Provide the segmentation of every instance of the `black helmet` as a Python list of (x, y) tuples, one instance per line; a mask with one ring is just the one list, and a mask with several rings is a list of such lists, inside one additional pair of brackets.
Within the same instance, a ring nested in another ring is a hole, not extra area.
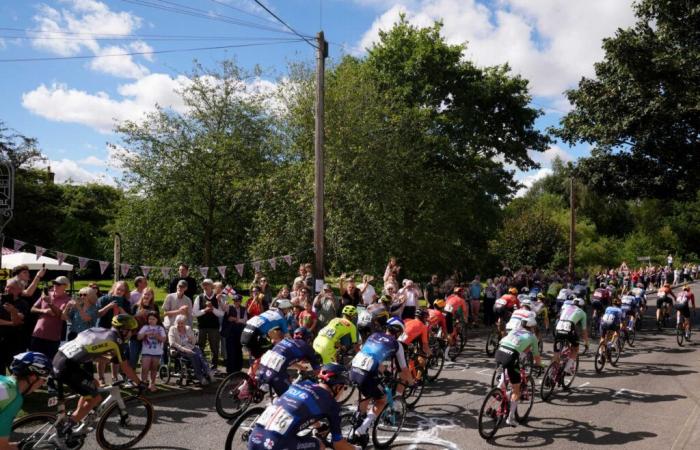
[(343, 365), (335, 363), (330, 363), (322, 366), (318, 375), (319, 381), (324, 383), (330, 386), (339, 385), (345, 385), (349, 383), (347, 376), (347, 369)]
[(415, 313), (415, 318), (421, 321), (425, 321), (428, 317), (429, 315), (427, 310), (423, 309), (417, 309)]

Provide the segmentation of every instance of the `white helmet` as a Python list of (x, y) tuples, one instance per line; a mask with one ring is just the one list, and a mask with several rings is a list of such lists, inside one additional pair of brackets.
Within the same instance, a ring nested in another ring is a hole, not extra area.
[(580, 307), (583, 306), (584, 306), (585, 302), (583, 298), (578, 297), (573, 300), (573, 304)]
[(532, 306), (532, 300), (528, 297), (521, 300), (520, 301), (522, 307), (526, 307), (531, 308)]

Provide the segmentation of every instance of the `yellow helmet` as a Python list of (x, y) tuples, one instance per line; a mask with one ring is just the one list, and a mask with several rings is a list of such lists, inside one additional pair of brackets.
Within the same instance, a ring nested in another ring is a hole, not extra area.
[(112, 327), (117, 329), (121, 329), (134, 330), (138, 328), (138, 324), (134, 317), (128, 314), (120, 314), (113, 317), (111, 323)]
[(438, 299), (434, 301), (433, 305), (437, 308), (442, 309), (445, 307), (446, 303), (447, 302), (443, 299)]
[(518, 294), (518, 292), (517, 288), (513, 287), (512, 287), (508, 290), (509, 294), (516, 295)]

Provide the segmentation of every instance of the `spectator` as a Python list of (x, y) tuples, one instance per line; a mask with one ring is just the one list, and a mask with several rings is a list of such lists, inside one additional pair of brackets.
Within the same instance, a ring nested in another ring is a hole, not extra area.
[(303, 281), (297, 281), (293, 284), (292, 289), (290, 293), (290, 299), (293, 305), (297, 306), (295, 305), (303, 306), (300, 296), (301, 289), (305, 287)]
[(224, 317), (221, 334), (224, 338), (227, 351), (226, 367), (227, 375), (242, 370), (243, 366), (243, 357), (241, 339), (242, 332), (248, 319), (246, 308), (241, 305), (242, 296), (236, 293), (233, 297), (233, 305), (228, 305), (224, 312)]
[(53, 282), (53, 289), (47, 295), (43, 295), (31, 308), (31, 312), (39, 315), (32, 337), (30, 345), (30, 350), (42, 353), (52, 360), (58, 350), (62, 336), (63, 328), (63, 311), (70, 300), (70, 296), (66, 293), (66, 289), (70, 283), (69, 279), (64, 276), (59, 276)]
[(14, 277), (19, 280), (23, 289), (21, 295), (24, 297), (28, 297), (32, 298), (40, 281), (46, 273), (46, 269), (44, 268), (40, 269), (36, 274), (31, 283), (29, 282), (30, 276), (28, 265), (19, 265), (21, 266), (14, 267), (12, 272)]
[(210, 374), (207, 362), (200, 348), (195, 345), (196, 340), (191, 327), (187, 325), (188, 318), (182, 314), (175, 317), (174, 322), (175, 326), (171, 326), (168, 332), (168, 339), (170, 346), (176, 350), (182, 355), (189, 360), (194, 370), (195, 375), (203, 387), (210, 383)]
[(325, 327), (331, 320), (339, 316), (340, 310), (340, 302), (335, 296), (330, 285), (325, 283), (322, 288), (322, 292), (317, 295), (313, 303), (313, 308), (317, 315), (317, 325), (318, 329)]
[(141, 379), (143, 383), (148, 383), (150, 392), (158, 391), (155, 385), (160, 362), (163, 352), (164, 343), (166, 339), (166, 332), (162, 325), (159, 324), (159, 316), (157, 312), (151, 310), (147, 314), (147, 323), (141, 327), (137, 335), (137, 339), (142, 343), (141, 370)]
[(304, 304), (304, 310), (299, 313), (298, 320), (299, 326), (303, 327), (315, 334), (318, 320), (317, 319), (317, 314), (313, 311), (312, 302), (308, 299)]
[(277, 299), (281, 299), (283, 298), (289, 300), (291, 300), (291, 294), (290, 290), (288, 286), (284, 285), (278, 292), (277, 296), (276, 297)]
[(27, 347), (26, 329), (24, 325), (30, 314), (30, 308), (29, 304), (21, 295), (24, 289), (20, 280), (16, 278), (11, 278), (7, 283), (5, 287), (5, 293), (2, 297), (0, 311), (0, 375), (4, 375), (9, 367), (14, 355), (25, 351)]
[[(186, 281), (186, 289), (184, 293), (191, 301), (195, 297), (197, 292), (196, 285), (196, 281), (189, 274), (189, 267), (186, 263), (181, 263), (178, 268), (178, 276), (172, 279), (169, 284), (169, 288), (168, 292), (172, 294), (176, 293), (179, 285), (180, 281)], [(189, 323), (191, 326), (191, 319)]]
[(300, 264), (298, 268), (298, 275), (293, 281), (292, 285), (293, 287), (297, 285), (297, 283), (300, 283), (305, 284), (306, 276), (305, 264)]
[(472, 314), (470, 315), (473, 319), (473, 322), (476, 324), (478, 320), (480, 307), (480, 302), (482, 287), (479, 275), (475, 275), (474, 280), (470, 283), (469, 287), (469, 291), (471, 311)]
[[(227, 357), (227, 350), (226, 346), (221, 339), (221, 329), (223, 325), (223, 317), (226, 310), (228, 306), (229, 296), (225, 290), (224, 286), (222, 282), (216, 282), (213, 284), (214, 288), (214, 292), (219, 303), (219, 308), (222, 313), (220, 317), (218, 317), (219, 324), (220, 348), (220, 353), (221, 359), (225, 365)], [(231, 292), (235, 295), (235, 291), (231, 288), (230, 292)]]
[[(160, 324), (160, 312), (158, 306), (155, 301), (155, 294), (152, 288), (146, 287), (142, 292), (138, 301), (133, 307), (131, 311), (132, 315), (135, 317), (140, 328), (148, 324), (148, 318), (150, 313), (154, 313), (158, 316), (158, 321)], [(131, 366), (135, 369), (141, 353), (143, 340), (138, 339), (137, 334), (130, 339), (129, 346), (129, 361)]]
[[(192, 300), (186, 295), (187, 290), (189, 287), (188, 283), (184, 278), (178, 281), (176, 288), (176, 292), (167, 295), (163, 304), (164, 317), (163, 324), (167, 332), (174, 323), (174, 319), (179, 315), (183, 315), (187, 321), (188, 326), (192, 324), (193, 310)], [(167, 355), (167, 351), (163, 354)]]
[(487, 279), (486, 286), (484, 290), (484, 321), (485, 325), (489, 326), (493, 324), (495, 320), (493, 312), (493, 308), (498, 297), (498, 290), (492, 279)]
[(257, 286), (251, 289), (251, 295), (246, 306), (247, 312), (248, 317), (251, 318), (261, 314), (265, 309), (263, 305), (263, 296), (260, 292), (260, 290)]
[(315, 293), (315, 286), (313, 270), (312, 264), (308, 263), (304, 265), (305, 272), (304, 283), (306, 287), (309, 291), (309, 293)]
[(365, 274), (362, 279), (362, 283), (358, 287), (362, 296), (363, 304), (367, 306), (373, 303), (375, 303), (378, 297), (374, 288), (370, 283), (375, 279), (369, 274)]
[(263, 309), (266, 310), (269, 308), (271, 303), (273, 299), (273, 292), (271, 287), (266, 277), (261, 277), (259, 280), (259, 284), (260, 292), (263, 296)]
[(220, 332), (219, 318), (224, 316), (224, 312), (220, 307), (219, 299), (213, 289), (213, 280), (207, 278), (203, 280), (202, 285), (203, 293), (196, 297), (193, 308), (194, 314), (197, 319), (199, 332), (198, 341), (199, 348), (203, 351), (207, 342), (210, 348), (212, 357), (211, 366), (211, 370), (216, 370), (219, 360)]
[(431, 308), (435, 300), (442, 298), (443, 294), (440, 288), (439, 279), (437, 274), (432, 274), (430, 282), (426, 286), (424, 290), (424, 296), (428, 302)]
[[(110, 329), (113, 316), (120, 314), (130, 314), (131, 310), (128, 296), (129, 292), (128, 284), (124, 280), (114, 283), (110, 291), (98, 299), (97, 307), (98, 309), (98, 327)], [(101, 358), (97, 363), (98, 380), (101, 384), (105, 385), (105, 380), (104, 376), (107, 363)], [(116, 380), (118, 372), (118, 364), (112, 364), (111, 369), (113, 380)]]
[(351, 305), (356, 306), (363, 302), (362, 295), (360, 289), (356, 287), (354, 279), (352, 277), (346, 278), (345, 274), (341, 274), (339, 281), (339, 289), (341, 293), (341, 306)]
[(415, 315), (421, 293), (420, 289), (410, 280), (406, 279), (403, 283), (403, 287), (398, 292), (398, 296), (403, 302), (403, 308), (401, 312), (401, 319), (413, 319)]
[(130, 294), (130, 299), (129, 297), (130, 304), (132, 308), (138, 303), (143, 293), (144, 289), (148, 286), (148, 282), (146, 278), (142, 276), (139, 276), (134, 279), (135, 288)]
[(399, 272), (401, 268), (398, 265), (396, 257), (391, 257), (386, 267), (383, 279), (385, 284), (391, 282), (397, 284), (398, 282)]
[(103, 295), (101, 290), (98, 284), (94, 282), (87, 285), (91, 288), (95, 291), (95, 293), (98, 299)]
[(86, 287), (79, 289), (77, 300), (70, 300), (63, 311), (63, 320), (70, 322), (69, 330), (67, 334), (67, 340), (72, 340), (81, 332), (95, 326), (97, 322), (98, 312), (96, 304), (97, 298), (95, 291), (92, 288)]

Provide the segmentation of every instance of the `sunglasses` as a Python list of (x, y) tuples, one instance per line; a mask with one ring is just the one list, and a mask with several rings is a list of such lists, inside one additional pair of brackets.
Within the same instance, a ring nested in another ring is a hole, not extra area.
[(87, 294), (83, 293), (78, 294), (79, 297), (87, 297)]

